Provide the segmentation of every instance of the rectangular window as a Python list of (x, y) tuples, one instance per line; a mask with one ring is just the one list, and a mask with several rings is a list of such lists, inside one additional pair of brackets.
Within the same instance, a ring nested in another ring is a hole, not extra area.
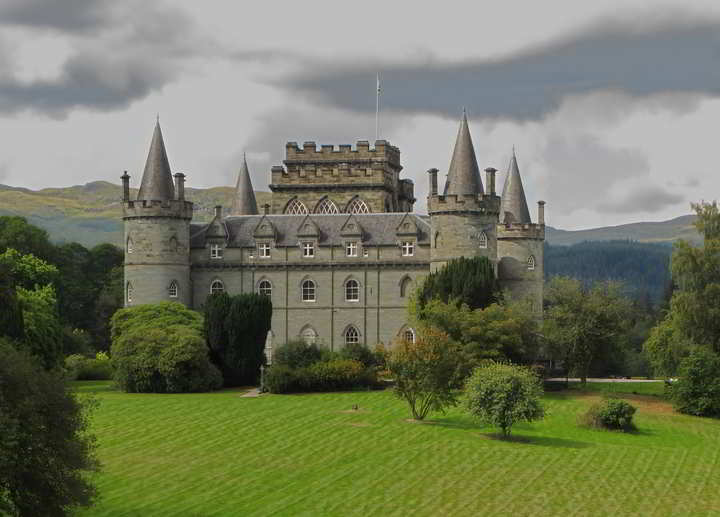
[(210, 258), (213, 259), (222, 259), (223, 255), (223, 250), (220, 245), (216, 244), (212, 244), (210, 248)]
[(369, 258), (369, 251), (368, 249), (364, 249), (363, 252), (363, 257), (367, 258), (368, 256)]
[(407, 241), (401, 243), (402, 255), (403, 256), (413, 256), (414, 254), (414, 243), (412, 242)]
[(357, 242), (347, 242), (346, 245), (346, 256), (349, 257), (357, 257), (357, 255), (358, 247)]
[(270, 258), (270, 244), (268, 243), (261, 243), (258, 248), (259, 248), (259, 256), (262, 258)]
[(307, 258), (311, 258), (315, 256), (314, 249), (314, 243), (312, 242), (303, 242), (302, 245), (303, 257)]

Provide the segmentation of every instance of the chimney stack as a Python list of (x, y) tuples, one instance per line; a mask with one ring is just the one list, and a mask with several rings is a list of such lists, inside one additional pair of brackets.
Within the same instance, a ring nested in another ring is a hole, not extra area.
[(129, 181), (130, 177), (127, 172), (128, 171), (124, 171), (124, 173), (121, 177), (123, 189), (123, 202), (128, 202), (130, 199), (130, 194)]
[(175, 189), (177, 197), (177, 200), (184, 201), (185, 199), (184, 190), (185, 174), (181, 173), (174, 174), (175, 182)]
[(542, 201), (538, 201), (538, 224), (543, 225), (545, 225), (545, 210), (544, 205), (545, 207), (546, 202), (541, 200)]
[(496, 195), (495, 188), (495, 174), (498, 170), (492, 167), (485, 168), (486, 176), (486, 183), (489, 195)]
[(438, 169), (436, 168), (432, 168), (427, 171), (430, 176), (430, 195), (433, 196), (437, 195), (438, 190), (437, 187), (437, 177)]

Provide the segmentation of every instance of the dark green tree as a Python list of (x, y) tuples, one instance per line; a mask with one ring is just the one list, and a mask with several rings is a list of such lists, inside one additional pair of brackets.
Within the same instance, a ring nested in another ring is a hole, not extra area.
[(17, 216), (0, 216), (0, 254), (9, 248), (13, 248), (23, 254), (32, 254), (44, 260), (52, 262), (55, 252), (53, 244), (49, 241), (47, 231), (28, 223), (25, 218)]
[(470, 309), (484, 308), (500, 299), (499, 288), (492, 263), (487, 257), (461, 258), (450, 260), (444, 267), (427, 277), (417, 293), (418, 315), (422, 320), (422, 310), (431, 299), (439, 299), (446, 303), (452, 302), (458, 305), (466, 304)]
[(272, 305), (269, 297), (253, 293), (246, 293), (233, 297), (225, 322), (225, 330), (227, 338), (227, 347), (221, 359), (226, 385), (231, 386), (258, 383), (260, 372), (260, 367), (264, 362), (264, 349), (267, 333), (271, 327)]
[(4, 336), (16, 340), (22, 340), (24, 337), (24, 328), (22, 307), (18, 299), (9, 264), (0, 263), (0, 337)]

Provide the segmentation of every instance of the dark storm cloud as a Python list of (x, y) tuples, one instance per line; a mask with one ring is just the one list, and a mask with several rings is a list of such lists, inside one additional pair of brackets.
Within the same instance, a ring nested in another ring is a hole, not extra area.
[(112, 0), (4, 0), (0, 5), (0, 19), (4, 25), (11, 25), (50, 29), (70, 32), (94, 30), (110, 23), (112, 18)]
[(425, 62), (374, 62), (337, 64), (309, 59), (300, 70), (273, 82), (275, 86), (294, 93), (300, 92), (315, 102), (333, 105), (361, 112), (374, 112), (375, 106), (373, 93), (376, 71), (383, 71), (383, 103), (385, 107), (399, 111), (457, 117), (460, 107), (466, 105), (473, 117), (506, 118), (521, 120), (538, 119), (557, 108), (564, 97), (614, 89), (635, 98), (676, 92), (714, 96), (720, 94), (720, 19), (672, 12), (651, 20), (647, 14), (635, 16), (631, 22), (606, 19), (569, 36), (498, 59), (472, 60), (451, 63), (429, 60)]
[(619, 199), (597, 205), (601, 210), (618, 213), (635, 213), (640, 212), (655, 213), (684, 202), (685, 200), (683, 196), (679, 194), (670, 192), (658, 186), (652, 185), (647, 185), (630, 190), (625, 196)]

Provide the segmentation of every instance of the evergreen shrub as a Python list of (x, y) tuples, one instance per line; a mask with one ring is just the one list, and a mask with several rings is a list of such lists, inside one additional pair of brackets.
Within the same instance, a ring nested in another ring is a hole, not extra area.
[(107, 354), (100, 352), (93, 358), (89, 358), (79, 354), (74, 354), (65, 358), (65, 369), (70, 380), (111, 380), (113, 375), (113, 371), (111, 363)]
[(633, 418), (636, 408), (624, 400), (612, 398), (607, 398), (602, 401), (592, 405), (582, 417), (581, 422), (585, 425), (591, 427), (615, 430), (629, 431), (634, 429)]
[(678, 372), (678, 380), (672, 385), (671, 394), (674, 403), (675, 409), (682, 413), (698, 416), (713, 417), (720, 417), (720, 356), (705, 347), (697, 347), (691, 351), (688, 357), (682, 360)]
[(378, 358), (376, 354), (363, 344), (359, 343), (350, 343), (352, 344), (347, 344), (339, 351), (339, 358), (357, 361), (368, 367), (378, 366)]
[(328, 361), (320, 361), (306, 367), (294, 368), (286, 364), (274, 364), (265, 371), (265, 387), (272, 393), (322, 392), (346, 390), (358, 388), (371, 388), (377, 383), (374, 369), (368, 368), (358, 361), (343, 359), (335, 359)]
[(302, 368), (307, 367), (323, 359), (323, 351), (316, 344), (307, 344), (303, 339), (296, 339), (279, 346), (273, 351), (273, 365), (283, 365), (292, 368)]

